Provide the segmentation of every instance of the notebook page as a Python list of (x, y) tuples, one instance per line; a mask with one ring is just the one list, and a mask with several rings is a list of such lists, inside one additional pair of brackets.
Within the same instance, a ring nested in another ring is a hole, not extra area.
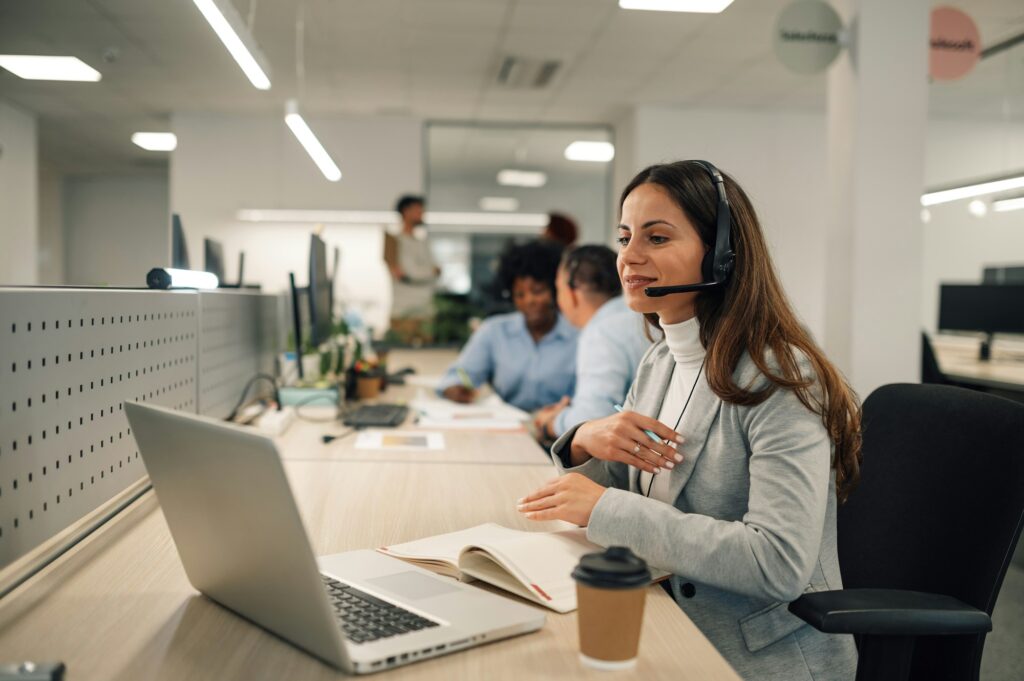
[[(503, 534), (517, 532), (492, 523), (487, 523), (463, 530), (379, 548), (379, 552), (399, 558), (421, 562), (439, 562), (457, 570), (459, 554), (466, 545), (487, 541)], [(446, 574), (458, 574), (450, 571)]]

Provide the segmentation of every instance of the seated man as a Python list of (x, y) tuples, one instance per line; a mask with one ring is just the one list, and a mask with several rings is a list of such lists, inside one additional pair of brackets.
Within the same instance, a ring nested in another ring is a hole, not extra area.
[(621, 284), (616, 267), (616, 254), (604, 245), (587, 245), (565, 252), (556, 279), (557, 301), (564, 317), (581, 329), (577, 358), (575, 394), (543, 409), (536, 415), (534, 423), (540, 439), (556, 439), (577, 423), (612, 415), (615, 405), (621, 405), (633, 381), (636, 369), (642, 356), (652, 343), (645, 335), (642, 317), (628, 308), (621, 295)]
[(470, 338), (456, 362), (445, 373), (437, 392), (450, 400), (466, 403), (475, 400), (477, 386), (488, 382), (504, 401), (526, 411), (533, 411), (572, 392), (575, 380), (575, 362), (578, 331), (558, 313), (555, 301), (554, 281), (561, 249), (549, 242), (534, 241), (508, 249), (501, 257), (496, 281), (506, 296), (510, 295), (517, 311), (487, 318)]

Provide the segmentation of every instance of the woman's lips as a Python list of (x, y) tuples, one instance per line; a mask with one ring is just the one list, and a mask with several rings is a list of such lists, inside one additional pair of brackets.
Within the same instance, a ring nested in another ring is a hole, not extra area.
[(636, 290), (646, 288), (656, 281), (655, 278), (639, 276), (640, 275), (631, 275), (626, 277), (625, 277), (623, 282), (624, 286), (627, 290)]

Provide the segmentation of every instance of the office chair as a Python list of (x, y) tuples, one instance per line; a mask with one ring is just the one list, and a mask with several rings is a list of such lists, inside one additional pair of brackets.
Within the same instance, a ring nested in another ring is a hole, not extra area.
[(940, 368), (931, 342), (927, 334), (922, 331), (921, 336), (921, 383), (928, 384), (951, 384)]
[(855, 634), (859, 650), (858, 681), (977, 681), (985, 636), (992, 626), (990, 617), (1024, 522), (1024, 406), (1003, 398), (950, 386), (895, 384), (876, 389), (863, 404), (863, 459), (861, 484), (838, 510), (838, 552), (845, 589), (807, 594), (789, 604), (789, 610), (822, 632)]

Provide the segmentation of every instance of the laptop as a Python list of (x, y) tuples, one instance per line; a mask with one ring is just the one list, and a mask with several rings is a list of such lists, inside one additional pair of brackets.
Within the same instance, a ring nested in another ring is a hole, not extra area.
[(125, 403), (126, 413), (189, 581), (202, 594), (334, 667), (353, 673), (370, 673), (511, 636), (539, 630), (546, 617), (537, 609), (447, 578), (371, 550), (353, 551), (315, 558), (273, 441), (254, 432), (203, 417), (141, 404)]

